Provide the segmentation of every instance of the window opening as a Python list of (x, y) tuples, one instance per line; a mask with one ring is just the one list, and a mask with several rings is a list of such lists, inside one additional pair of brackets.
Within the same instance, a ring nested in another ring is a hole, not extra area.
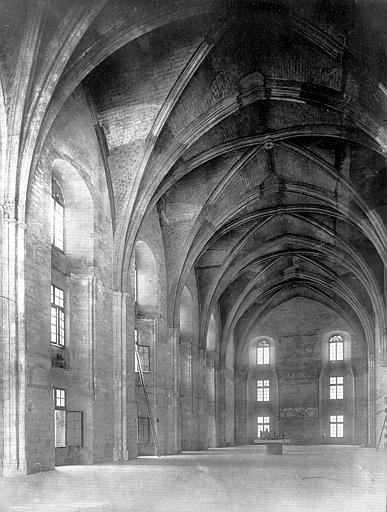
[(269, 380), (257, 380), (257, 401), (269, 401), (270, 399), (270, 391)]
[(262, 432), (269, 432), (270, 430), (270, 417), (261, 417), (261, 416), (257, 418), (257, 432), (258, 438), (260, 438)]
[(66, 405), (66, 393), (65, 389), (59, 388), (54, 388), (54, 394), (55, 408), (58, 409), (65, 409)]
[(343, 415), (331, 415), (330, 418), (330, 437), (335, 438), (343, 438), (343, 423), (344, 425)]
[(60, 347), (64, 347), (65, 343), (65, 321), (64, 298), (64, 292), (59, 288), (51, 284), (51, 343)]
[(66, 393), (64, 389), (58, 388), (54, 388), (53, 393), (55, 408), (55, 414), (54, 418), (55, 428), (55, 447), (66, 447), (66, 412), (65, 408), (66, 404)]
[(55, 180), (53, 180), (52, 183), (51, 211), (51, 242), (53, 246), (63, 251), (64, 247), (64, 203), (63, 196), (59, 187)]
[(258, 342), (257, 351), (257, 363), (258, 365), (265, 364), (269, 364), (270, 360), (270, 348), (269, 344), (267, 340), (262, 340)]
[(53, 388), (53, 395), (55, 411), (54, 421), (55, 427), (55, 447), (61, 448), (69, 446), (82, 446), (83, 442), (83, 415), (82, 411), (66, 411), (66, 390), (62, 388)]
[(335, 335), (330, 338), (329, 343), (329, 360), (332, 361), (338, 361), (343, 360), (343, 349), (344, 341), (342, 336), (340, 335)]
[(330, 377), (330, 399), (336, 400), (341, 399), (343, 399), (343, 378), (342, 376), (339, 376), (335, 377)]
[[(150, 347), (148, 346), (141, 345), (137, 345), (139, 358), (140, 360), (141, 368), (143, 373), (146, 373), (150, 372)], [(135, 361), (135, 372), (139, 372), (140, 371), (137, 358), (136, 356)]]
[(134, 288), (135, 296), (135, 303), (137, 306), (138, 300), (138, 275), (137, 266), (135, 262), (134, 267), (134, 275), (135, 273), (134, 280), (134, 284), (135, 290)]

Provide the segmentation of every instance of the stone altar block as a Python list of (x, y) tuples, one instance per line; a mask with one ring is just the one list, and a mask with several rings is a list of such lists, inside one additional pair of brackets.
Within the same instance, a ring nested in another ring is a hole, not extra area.
[(288, 444), (290, 443), (290, 439), (283, 438), (281, 439), (256, 439), (255, 438), (254, 443), (260, 445), (265, 445), (266, 447), (266, 454), (271, 455), (282, 455), (282, 445), (284, 444)]

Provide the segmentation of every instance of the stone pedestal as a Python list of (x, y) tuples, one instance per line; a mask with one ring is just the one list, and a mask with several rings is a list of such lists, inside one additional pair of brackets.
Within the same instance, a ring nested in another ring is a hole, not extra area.
[(266, 454), (269, 455), (282, 455), (282, 443), (275, 443), (271, 444), (266, 444)]

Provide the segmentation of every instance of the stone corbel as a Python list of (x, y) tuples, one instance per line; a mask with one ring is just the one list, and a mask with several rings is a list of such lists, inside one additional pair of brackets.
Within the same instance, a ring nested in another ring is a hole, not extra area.
[(80, 273), (74, 272), (70, 272), (69, 277), (69, 279), (78, 280), (85, 280), (85, 281), (94, 277), (95, 277), (95, 270), (96, 270), (94, 266), (89, 266), (86, 272)]

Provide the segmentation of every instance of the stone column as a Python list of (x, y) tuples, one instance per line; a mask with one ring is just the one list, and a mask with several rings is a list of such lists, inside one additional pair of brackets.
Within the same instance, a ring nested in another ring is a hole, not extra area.
[[(381, 433), (384, 438), (382, 431), (385, 415), (385, 402), (387, 398), (387, 357), (386, 350), (387, 334), (385, 331), (385, 326), (379, 326), (379, 322), (375, 322), (375, 341), (374, 354), (369, 354), (368, 370), (370, 405), (369, 415), (370, 419), (369, 425), (370, 433), (370, 444), (375, 445), (379, 440)], [(384, 281), (385, 323), (387, 318), (387, 267), (384, 270)], [(381, 444), (384, 442), (382, 438)]]
[(208, 447), (216, 447), (217, 443), (216, 434), (216, 396), (217, 392), (216, 373), (216, 356), (215, 352), (207, 352), (206, 357), (206, 396), (207, 435)]
[(216, 405), (215, 409), (216, 415), (216, 446), (225, 446), (226, 442), (225, 428), (226, 414), (226, 360), (225, 353), (222, 352), (218, 357), (218, 361), (216, 373)]
[[(387, 366), (385, 362), (381, 360), (379, 360), (376, 365), (376, 388), (375, 407), (376, 413), (375, 438), (373, 444), (378, 443), (381, 437), (379, 449), (383, 447), (383, 445), (387, 440), (385, 436), (387, 433), (387, 426), (384, 422), (387, 408)], [(384, 423), (384, 429), (382, 428)], [(387, 444), (385, 448), (387, 449)]]
[(208, 437), (207, 430), (207, 415), (206, 400), (207, 396), (206, 389), (206, 349), (201, 347), (197, 349), (199, 353), (198, 362), (199, 369), (198, 372), (199, 373), (198, 380), (198, 405), (199, 427), (199, 431), (198, 448), (203, 450), (208, 448), (208, 444), (207, 441)]
[(201, 436), (200, 428), (203, 421), (203, 401), (202, 397), (203, 393), (202, 372), (202, 365), (200, 350), (196, 341), (194, 341), (191, 347), (191, 365), (192, 383), (191, 387), (192, 415), (191, 450), (200, 450)]
[(179, 329), (175, 328), (168, 328), (168, 343), (172, 345), (173, 363), (173, 378), (172, 401), (172, 411), (171, 411), (173, 420), (172, 429), (172, 451), (178, 454), (181, 450), (180, 421), (179, 414), (179, 369), (180, 365), (179, 358)]
[[(387, 426), (384, 422), (387, 410), (387, 335), (385, 324), (381, 333), (378, 324), (375, 325), (375, 349), (376, 359), (375, 364), (374, 391), (374, 401), (375, 421), (374, 430), (375, 434), (374, 442), (378, 443), (380, 438), (380, 443), (379, 450), (385, 442), (385, 449), (387, 449)], [(384, 320), (386, 325), (387, 319), (387, 266), (384, 269), (384, 292), (385, 314)]]
[(84, 431), (83, 446), (80, 450), (81, 454), (81, 463), (89, 464), (94, 462), (95, 450), (95, 434), (94, 415), (96, 392), (95, 349), (95, 285), (94, 268), (90, 267), (87, 274), (71, 273), (68, 277), (68, 302), (70, 306), (68, 309), (70, 314), (66, 322), (69, 327), (70, 337), (69, 343), (71, 375), (77, 379), (77, 386), (74, 390), (70, 381), (67, 388), (73, 391), (75, 401), (74, 408), (84, 410)]
[(247, 389), (247, 384), (248, 370), (246, 369), (237, 368), (235, 376), (235, 434), (236, 444), (246, 444), (248, 439), (248, 422)]
[(24, 270), (25, 235), (26, 223), (15, 220), (16, 204), (13, 200), (2, 204), (2, 288), (1, 292), (2, 310), (3, 389), (4, 443), (3, 474), (8, 477), (27, 473), (25, 440), (26, 436), (25, 414), (26, 396), (26, 357), (25, 334), (25, 293)]
[(192, 441), (192, 410), (193, 406), (192, 399), (192, 344), (190, 340), (180, 340), (180, 371), (179, 394), (180, 423), (181, 437), (181, 450), (187, 450), (191, 449)]
[(113, 458), (115, 461), (124, 460), (128, 460), (127, 437), (127, 424), (128, 420), (127, 401), (127, 341), (126, 323), (127, 293), (114, 291), (113, 294), (113, 385), (114, 407), (114, 437)]

